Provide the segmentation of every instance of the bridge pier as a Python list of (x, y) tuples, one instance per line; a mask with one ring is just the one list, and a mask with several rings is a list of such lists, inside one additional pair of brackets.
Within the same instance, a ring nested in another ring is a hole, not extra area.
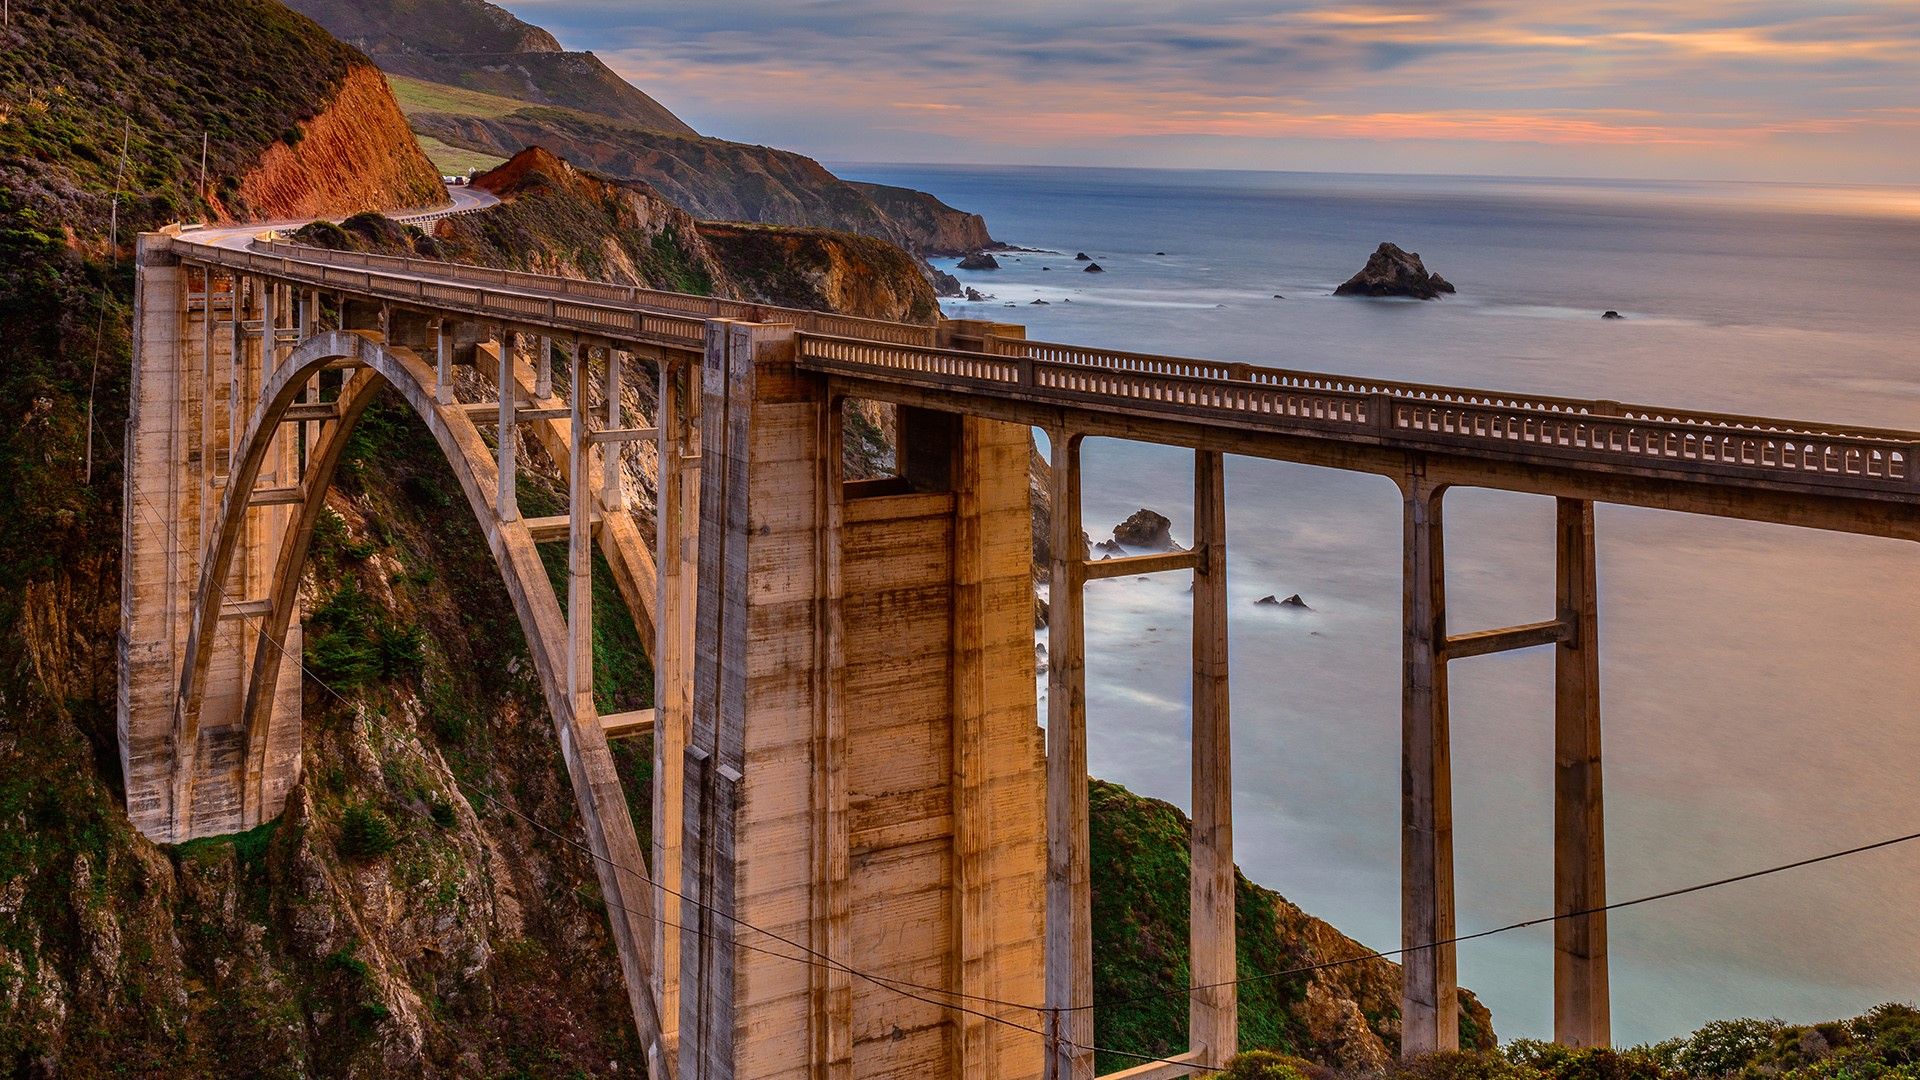
[(263, 631), (276, 557), (294, 512), (285, 494), (299, 485), (299, 446), (290, 428), (273, 434), (248, 503), (223, 590), (225, 604), (207, 625), (216, 658), (204, 673), (197, 711), (183, 715), (180, 697), (187, 646), (196, 632), (202, 565), (211, 553), (236, 445), (280, 356), (278, 287), (267, 280), (180, 264), (163, 237), (145, 236), (139, 241), (135, 349), (128, 425), (118, 721), (130, 818), (144, 833), (169, 842), (249, 828), (277, 815), (300, 768), (298, 667), (283, 673), (266, 724), (249, 725), (252, 674), (261, 649), (300, 649), (299, 628), (272, 640)]
[(841, 477), (840, 397), (829, 379), (797, 370), (792, 326), (710, 322), (700, 412), (698, 652), (684, 765), (679, 1049), (682, 1074), (717, 1079), (931, 1075), (1029, 1080), (1041, 1072), (1041, 1038), (949, 1008), (992, 1009), (941, 990), (899, 993), (899, 982), (1019, 1001), (1041, 997), (1043, 762), (1034, 706), (1026, 428), (948, 413), (902, 410), (902, 477), (855, 483)]
[(1403, 478), (1404, 522), (1403, 591), (1402, 936), (1402, 1056), (1458, 1048), (1458, 1013), (1454, 898), (1450, 746), (1445, 649), (1446, 641), (1442, 504), (1445, 488), (1430, 481), (1423, 468), (1415, 467)]
[(1458, 1014), (1451, 814), (1451, 780), (1447, 702), (1447, 665), (1454, 660), (1546, 644), (1555, 646), (1554, 881), (1554, 1040), (1570, 1046), (1605, 1046), (1610, 1042), (1605, 886), (1594, 514), (1591, 500), (1556, 497), (1555, 556), (1556, 614), (1550, 621), (1449, 636), (1445, 612), (1442, 501), (1447, 485), (1433, 482), (1418, 464), (1404, 477), (1405, 517), (1403, 717), (1403, 1056), (1458, 1048)]
[(1166, 571), (1193, 571), (1190, 886), (1188, 1049), (1168, 1063), (1148, 1063), (1113, 1075), (1131, 1080), (1156, 1080), (1193, 1074), (1193, 1065), (1220, 1069), (1238, 1051), (1236, 878), (1232, 842), (1232, 795), (1225, 522), (1224, 453), (1212, 450), (1195, 450), (1194, 491), (1195, 538), (1192, 550), (1087, 561), (1080, 503), (1080, 437), (1056, 430), (1049, 435), (1052, 450), (1047, 728), (1048, 740), (1047, 1073), (1048, 1080), (1091, 1080), (1095, 1067), (1092, 971), (1090, 851), (1084, 649), (1084, 588), (1087, 580)]
[(1593, 503), (1561, 497), (1556, 500), (1556, 571), (1557, 617), (1566, 630), (1555, 649), (1555, 914), (1562, 917), (1555, 923), (1555, 1041), (1574, 1046), (1605, 1046), (1611, 1043), (1606, 914), (1600, 910), (1606, 903), (1599, 694), (1597, 600)]

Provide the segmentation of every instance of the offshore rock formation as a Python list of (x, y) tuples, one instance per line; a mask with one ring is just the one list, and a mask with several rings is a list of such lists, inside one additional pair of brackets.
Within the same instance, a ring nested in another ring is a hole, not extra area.
[(998, 261), (990, 254), (983, 251), (973, 251), (961, 258), (957, 264), (958, 269), (974, 271), (995, 270), (1000, 268)]
[(1114, 527), (1112, 535), (1117, 543), (1131, 549), (1157, 552), (1174, 550), (1176, 546), (1171, 535), (1171, 523), (1168, 518), (1149, 509), (1142, 508)]
[(304, 121), (270, 146), (239, 185), (239, 202), (252, 217), (289, 218), (344, 215), (366, 207), (426, 207), (446, 202), (437, 171), (411, 139), (407, 125), (380, 73), (369, 65), (352, 66), (333, 98), (310, 120)]
[(1383, 242), (1369, 258), (1364, 268), (1334, 290), (1336, 296), (1407, 297), (1426, 300), (1435, 299), (1442, 293), (1454, 293), (1454, 287), (1438, 275), (1429, 274), (1417, 253), (1410, 253), (1391, 243)]

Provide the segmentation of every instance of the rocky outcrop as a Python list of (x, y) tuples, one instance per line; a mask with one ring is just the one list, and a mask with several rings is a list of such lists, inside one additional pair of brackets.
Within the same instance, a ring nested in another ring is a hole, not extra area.
[(700, 219), (833, 228), (873, 236), (910, 248), (912, 240), (869, 197), (810, 158), (783, 150), (656, 131), (567, 109), (530, 107), (494, 116), (466, 116), (415, 110), (408, 116), (415, 130), (458, 146), (510, 156), (526, 146), (541, 145), (581, 167), (619, 180), (643, 182)]
[(1086, 273), (1105, 273), (1104, 269), (1098, 262), (1089, 262), (1082, 270)]
[(870, 237), (829, 230), (704, 221), (697, 224), (698, 233), (745, 297), (785, 306), (832, 310), (869, 318), (929, 323), (938, 317), (938, 307), (932, 288), (912, 257), (898, 247)]
[(1000, 246), (989, 234), (985, 220), (981, 215), (954, 209), (932, 194), (901, 187), (855, 181), (851, 184), (872, 199), (879, 208), (900, 227), (916, 250), (928, 256), (951, 256)]
[(1174, 550), (1176, 546), (1171, 535), (1171, 523), (1168, 518), (1150, 509), (1142, 508), (1113, 528), (1113, 540), (1129, 549), (1154, 552)]
[(281, 140), (270, 145), (239, 185), (237, 202), (227, 213), (267, 219), (339, 216), (370, 208), (426, 207), (444, 203), (446, 198), (436, 169), (417, 146), (383, 76), (372, 66), (353, 66), (333, 96), (313, 118), (291, 129)]
[(998, 261), (992, 255), (982, 251), (975, 251), (967, 254), (958, 261), (957, 269), (973, 271), (996, 270), (1000, 268)]
[(695, 131), (657, 101), (617, 75), (591, 52), (566, 52), (549, 32), (482, 0), (412, 0), (401, 6), (382, 0), (289, 0), (290, 5), (364, 51), (386, 72), (509, 97), (530, 103), (569, 107), (645, 127), (690, 136)]
[[(1189, 819), (1173, 805), (1139, 796), (1117, 785), (1094, 779), (1090, 786), (1095, 970), (1093, 998), (1117, 1003), (1095, 1012), (1095, 1044), (1159, 1057), (1178, 1050), (1186, 1013), (1184, 996), (1153, 994), (1186, 984)], [(1243, 1049), (1281, 1048), (1323, 1065), (1357, 1071), (1376, 1068), (1398, 1057), (1400, 967), (1271, 891), (1236, 873), (1238, 955), (1243, 975), (1302, 969), (1302, 974), (1244, 982), (1238, 993)], [(1496, 1045), (1490, 1015), (1470, 991), (1460, 990), (1461, 1048), (1489, 1049)], [(1129, 1064), (1122, 1056), (1102, 1054), (1096, 1071), (1103, 1073)]]
[(1441, 293), (1454, 293), (1454, 287), (1437, 275), (1429, 274), (1417, 253), (1408, 252), (1391, 243), (1383, 242), (1369, 258), (1364, 268), (1335, 289), (1335, 296), (1405, 297), (1427, 300), (1438, 298)]

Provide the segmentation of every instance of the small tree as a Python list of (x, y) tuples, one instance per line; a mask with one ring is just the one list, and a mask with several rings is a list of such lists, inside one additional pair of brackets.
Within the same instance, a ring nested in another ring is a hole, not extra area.
[(343, 858), (356, 861), (369, 861), (379, 858), (393, 849), (398, 840), (395, 828), (386, 815), (377, 809), (361, 804), (348, 807), (343, 816), (340, 836), (337, 849)]

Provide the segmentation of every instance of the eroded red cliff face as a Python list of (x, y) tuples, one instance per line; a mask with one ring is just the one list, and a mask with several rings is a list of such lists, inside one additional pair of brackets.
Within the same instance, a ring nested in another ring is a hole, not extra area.
[(445, 201), (438, 173), (419, 148), (380, 71), (364, 62), (351, 68), (326, 107), (269, 147), (241, 181), (236, 205), (222, 208), (231, 216), (266, 220), (347, 215), (364, 210), (430, 206)]

